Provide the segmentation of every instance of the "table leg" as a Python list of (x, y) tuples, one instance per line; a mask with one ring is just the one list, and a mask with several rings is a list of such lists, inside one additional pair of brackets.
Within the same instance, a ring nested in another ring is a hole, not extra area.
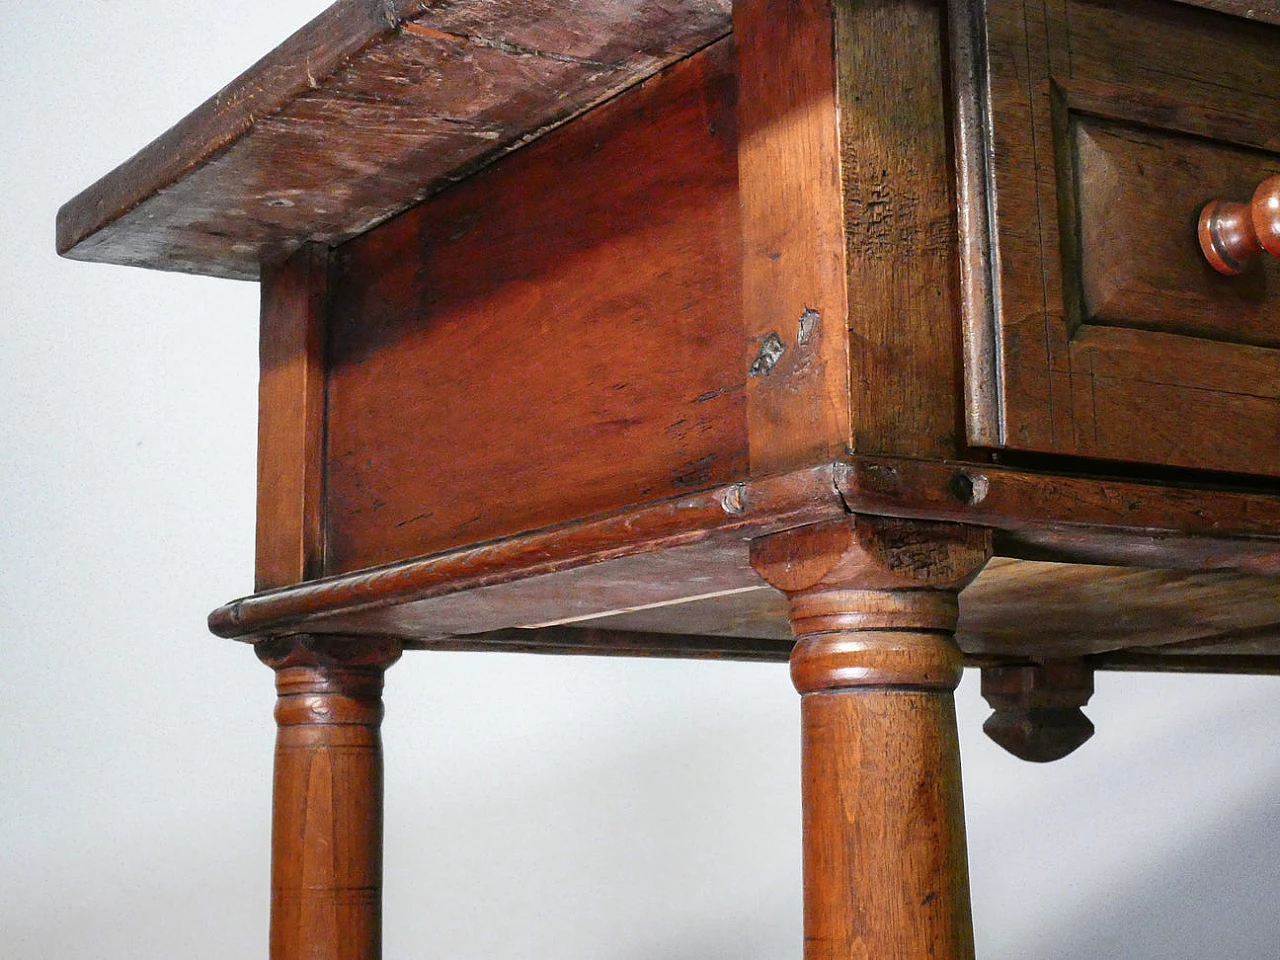
[(381, 955), (382, 807), (383, 765), (379, 730), (383, 712), (381, 696), (384, 670), (400, 656), (399, 643), (307, 636), (272, 639), (256, 644), (257, 655), (276, 671), (278, 727), (273, 794), (270, 960), (377, 960)]
[(788, 594), (796, 643), (791, 660), (792, 680), (802, 696), (805, 959), (810, 960), (899, 957), (973, 958), (973, 950), (959, 758), (953, 692), (961, 673), (961, 654), (954, 641), (958, 591), (976, 575), (991, 554), (988, 531), (963, 526), (859, 517), (790, 531), (753, 543), (752, 563), (765, 579)]

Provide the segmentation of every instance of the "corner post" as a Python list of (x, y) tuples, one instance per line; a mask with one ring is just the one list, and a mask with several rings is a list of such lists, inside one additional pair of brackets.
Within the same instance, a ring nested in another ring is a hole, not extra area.
[(270, 960), (380, 960), (381, 948), (383, 765), (380, 735), (384, 670), (400, 657), (400, 643), (298, 635), (261, 641), (254, 648), (260, 659), (276, 671), (278, 730), (274, 762)]
[(954, 641), (959, 590), (977, 575), (991, 554), (989, 530), (965, 526), (858, 516), (850, 519), (789, 530), (752, 543), (752, 565), (767, 581), (788, 595), (795, 645), (791, 659), (791, 677), (802, 698), (802, 773), (805, 960), (892, 957), (934, 957), (940, 960), (972, 960), (973, 949), (959, 756), (953, 692), (961, 676), (961, 654)]

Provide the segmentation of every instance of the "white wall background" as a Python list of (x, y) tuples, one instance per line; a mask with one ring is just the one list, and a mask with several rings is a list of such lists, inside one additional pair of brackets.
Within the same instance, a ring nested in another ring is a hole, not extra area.
[[(217, 5), (125, 0), (89, 6), (0, 0), (0, 184), (0, 891), (0, 956), (8, 958), (236, 958), (266, 955), (272, 681), (247, 648), (205, 634), (206, 611), (250, 589), (253, 531), (256, 287), (57, 260), (52, 251), (56, 207), (137, 149), (323, 7), (321, 0), (223, 0)], [(410, 654), (388, 675), (386, 956), (627, 960), (800, 957), (797, 705), (783, 666)], [(1280, 679), (1101, 676), (1091, 713), (1100, 732), (1077, 756), (1043, 768), (1016, 762), (983, 739), (976, 674), (959, 691), (978, 947), (985, 960), (1280, 958)]]

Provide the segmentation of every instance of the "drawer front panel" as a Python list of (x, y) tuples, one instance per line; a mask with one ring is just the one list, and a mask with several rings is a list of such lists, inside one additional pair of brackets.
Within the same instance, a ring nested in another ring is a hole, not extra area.
[(1196, 199), (1216, 197), (1248, 197), (1261, 174), (1280, 173), (1280, 156), (1128, 123), (1078, 116), (1071, 120), (1070, 143), (1074, 159), (1075, 208), (1079, 224), (1079, 250), (1063, 262), (1069, 267), (1075, 262), (1081, 290), (1082, 323), (1165, 332), (1212, 340), (1278, 347), (1280, 340), (1280, 260), (1265, 258), (1243, 276), (1226, 277), (1211, 268), (1194, 241)]
[(975, 47), (984, 52), (971, 107), (982, 117), (980, 145), (961, 143), (961, 199), (975, 197), (986, 206), (986, 217), (961, 217), (971, 232), (980, 223), (991, 251), (982, 277), (970, 275), (967, 325), (972, 363), (967, 373), (970, 441), (978, 446), (1254, 474), (1280, 475), (1280, 399), (1274, 387), (1280, 365), (1280, 261), (1267, 257), (1240, 278), (1221, 277), (1202, 259), (1195, 234), (1199, 211), (1210, 198), (1246, 200), (1260, 181), (1280, 171), (1280, 28), (1157, 0), (1116, 3), (1081, 0), (987, 0), (984, 15), (970, 19)]

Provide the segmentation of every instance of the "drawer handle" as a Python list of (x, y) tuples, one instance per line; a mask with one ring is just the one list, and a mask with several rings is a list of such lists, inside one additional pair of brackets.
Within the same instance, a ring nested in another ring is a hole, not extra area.
[(1253, 259), (1263, 251), (1280, 257), (1280, 174), (1264, 180), (1255, 192), (1251, 201), (1243, 203), (1215, 199), (1206, 204), (1200, 214), (1198, 231), (1201, 250), (1214, 269), (1223, 274), (1234, 275), (1242, 273)]

